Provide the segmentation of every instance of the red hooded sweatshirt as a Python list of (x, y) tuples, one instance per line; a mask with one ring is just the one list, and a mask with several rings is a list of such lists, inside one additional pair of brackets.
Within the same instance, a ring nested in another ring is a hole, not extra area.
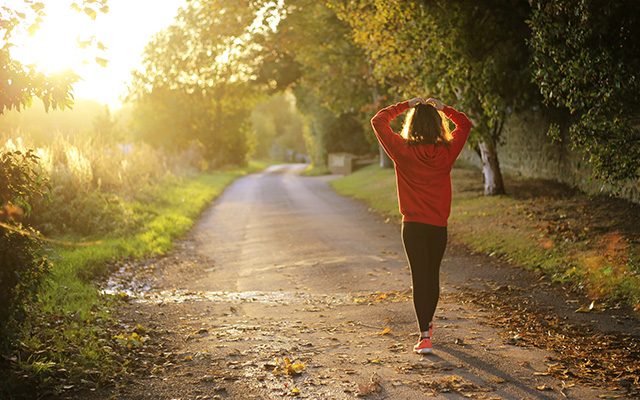
[(452, 133), (453, 138), (449, 146), (437, 145), (423, 145), (407, 146), (407, 140), (393, 132), (389, 125), (390, 121), (409, 108), (408, 102), (404, 101), (380, 110), (373, 118), (371, 122), (376, 135), (381, 144), (395, 165), (398, 198), (400, 211), (403, 216), (403, 221), (423, 223), (438, 226), (446, 227), (451, 207), (451, 181), (450, 174), (453, 164), (462, 150), (471, 129), (471, 123), (465, 114), (447, 106), (441, 111), (457, 126)]

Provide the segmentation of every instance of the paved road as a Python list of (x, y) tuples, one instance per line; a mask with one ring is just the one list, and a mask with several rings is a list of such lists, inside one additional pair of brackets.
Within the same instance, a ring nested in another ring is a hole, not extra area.
[(385, 263), (396, 269), (404, 267), (401, 244), (397, 241), (398, 233), (395, 228), (384, 225), (370, 213), (365, 212), (360, 204), (336, 195), (322, 178), (305, 179), (299, 176), (305, 164), (272, 166), (261, 173), (248, 176), (235, 182), (203, 217), (192, 233), (201, 241), (197, 250), (216, 261), (216, 271), (194, 283), (194, 288), (209, 290), (259, 291), (298, 290), (305, 288), (311, 293), (343, 293), (353, 291), (371, 291), (406, 287), (408, 275), (404, 274), (382, 284), (368, 274)]
[[(416, 327), (409, 295), (410, 277), (403, 254), (398, 223), (386, 223), (360, 203), (338, 196), (327, 183), (328, 177), (310, 178), (298, 175), (306, 165), (280, 165), (236, 180), (203, 216), (184, 243), (161, 265), (162, 273), (156, 288), (137, 303), (137, 313), (148, 317), (149, 323), (164, 327), (166, 344), (181, 362), (176, 361), (119, 392), (116, 398), (245, 399), (278, 399), (288, 395), (309, 399), (352, 399), (362, 395), (374, 399), (472, 398), (489, 399), (596, 399), (605, 392), (555, 380), (544, 373), (553, 355), (535, 348), (509, 345), (495, 329), (486, 325), (488, 312), (449, 300), (442, 301), (436, 315), (433, 356), (417, 356), (410, 351), (416, 339)], [(443, 261), (443, 291), (446, 300), (459, 284), (506, 284), (495, 279), (521, 280), (526, 278), (502, 267), (486, 268), (480, 259), (452, 247)]]

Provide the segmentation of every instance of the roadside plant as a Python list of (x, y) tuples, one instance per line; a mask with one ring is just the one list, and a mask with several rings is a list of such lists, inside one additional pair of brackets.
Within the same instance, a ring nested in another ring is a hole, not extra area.
[(48, 189), (48, 183), (36, 171), (38, 157), (31, 151), (0, 151), (0, 204), (2, 208), (0, 212), (0, 256), (0, 335), (5, 352), (9, 349), (11, 336), (11, 323), (24, 317), (27, 305), (34, 298), (43, 279), (50, 270), (50, 263), (42, 256), (40, 241), (36, 238), (37, 232), (31, 228), (22, 225), (22, 218), (30, 214), (34, 200), (39, 197), (45, 197)]

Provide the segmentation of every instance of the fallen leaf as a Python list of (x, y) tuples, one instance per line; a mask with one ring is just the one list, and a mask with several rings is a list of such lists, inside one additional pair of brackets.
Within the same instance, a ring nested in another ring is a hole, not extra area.
[(370, 378), (369, 382), (366, 384), (358, 383), (358, 391), (355, 396), (366, 396), (370, 394), (374, 394), (380, 392), (382, 389), (382, 387), (379, 376), (375, 371)]
[(583, 305), (578, 309), (574, 311), (577, 313), (584, 313), (595, 312), (595, 301), (592, 301), (590, 305), (586, 307)]
[[(276, 357), (275, 364), (276, 365), (273, 370), (273, 374), (276, 375), (284, 374), (288, 374), (292, 376), (299, 375), (305, 370), (305, 364), (298, 362), (292, 362), (288, 357), (284, 357), (281, 363)], [(265, 364), (265, 369), (267, 366), (271, 366), (271, 364)]]
[(358, 374), (358, 372), (354, 370), (346, 369), (348, 370), (344, 370), (344, 373), (347, 374)]
[(383, 331), (377, 333), (377, 335), (385, 335), (390, 333), (390, 327), (385, 328)]

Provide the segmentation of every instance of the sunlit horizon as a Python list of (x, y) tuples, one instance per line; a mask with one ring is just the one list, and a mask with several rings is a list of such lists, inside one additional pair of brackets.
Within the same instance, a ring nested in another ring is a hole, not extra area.
[[(47, 2), (45, 10), (45, 15), (39, 29), (32, 37), (25, 33), (11, 39), (16, 46), (11, 50), (12, 57), (24, 64), (36, 64), (39, 70), (50, 73), (71, 69), (82, 79), (74, 85), (73, 94), (76, 100), (94, 100), (107, 105), (113, 110), (121, 108), (121, 98), (126, 92), (126, 84), (131, 78), (131, 71), (140, 67), (144, 48), (156, 33), (172, 24), (179, 8), (187, 4), (185, 0), (164, 1), (160, 2), (152, 0), (108, 0), (109, 12), (105, 14), (99, 13), (95, 20), (70, 8), (71, 1), (57, 2)], [(81, 40), (89, 40), (93, 37), (95, 42), (101, 42), (106, 49), (101, 51), (94, 47), (80, 48), (77, 41), (78, 36)], [(96, 57), (107, 60), (106, 66), (102, 66), (96, 61)]]

